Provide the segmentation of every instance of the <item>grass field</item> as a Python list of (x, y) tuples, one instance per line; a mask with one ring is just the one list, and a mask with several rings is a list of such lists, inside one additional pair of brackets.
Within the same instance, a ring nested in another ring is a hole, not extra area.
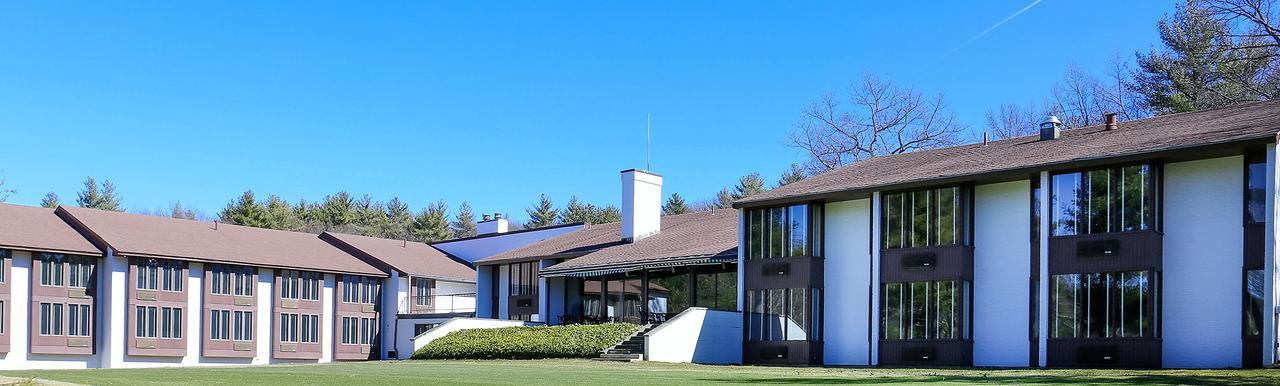
[(581, 360), (536, 360), (532, 361), (401, 361), (223, 368), (112, 369), (33, 371), (3, 371), (0, 376), (23, 379), (34, 378), (74, 383), (101, 385), (313, 385), (318, 384), (335, 385), (492, 384), (522, 385), (652, 384), (656, 385), (707, 384), (875, 384), (884, 383), (951, 384), (995, 383), (1008, 384), (1184, 384), (1227, 385), (1280, 384), (1280, 370), (986, 370), (964, 369), (856, 369), (713, 366), (649, 363), (604, 363)]

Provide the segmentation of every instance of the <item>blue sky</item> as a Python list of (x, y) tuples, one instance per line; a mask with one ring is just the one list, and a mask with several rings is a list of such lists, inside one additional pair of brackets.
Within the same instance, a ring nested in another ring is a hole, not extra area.
[(1100, 74), (1116, 54), (1126, 59), (1157, 44), (1156, 20), (1173, 9), (1172, 2), (1044, 1), (953, 53), (943, 55), (1030, 3), (1026, 1), (958, 2), (646, 2), (633, 4), (586, 2), (467, 3), (193, 2), (66, 3), (9, 1), (0, 5), (0, 174), (16, 192), (9, 202), (35, 205), (48, 190), (71, 202), (85, 175), (113, 181), (129, 209), (156, 209), (177, 200), (211, 215), (245, 190), (313, 201), (340, 189), (384, 200), (397, 195), (417, 209), (439, 198), (455, 206), (466, 199), (480, 212), (509, 212), (524, 219), (523, 210), (545, 192), (561, 204), (574, 194), (591, 203), (616, 204), (620, 197), (619, 170), (644, 166), (644, 116), (652, 114), (653, 169), (665, 175), (665, 193), (678, 192), (692, 201), (707, 198), (742, 175), (756, 170), (772, 181), (791, 163), (805, 159), (785, 141), (803, 106), (827, 91), (839, 91), (868, 71), (924, 89), (944, 92), (958, 115), (980, 133), (985, 111), (1005, 102), (1041, 101), (1071, 63)]

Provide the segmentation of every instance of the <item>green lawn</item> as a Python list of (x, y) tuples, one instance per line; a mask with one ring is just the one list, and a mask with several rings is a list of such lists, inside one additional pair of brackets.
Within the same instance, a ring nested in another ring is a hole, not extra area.
[(0, 376), (44, 379), (74, 383), (112, 385), (170, 385), (174, 384), (227, 385), (256, 384), (264, 385), (315, 384), (357, 385), (460, 384), (554, 385), (643, 384), (665, 385), (682, 384), (844, 384), (911, 383), (962, 384), (983, 383), (1032, 384), (1194, 384), (1221, 385), (1280, 384), (1280, 370), (984, 370), (962, 369), (855, 369), (710, 366), (652, 363), (603, 363), (579, 360), (494, 361), (400, 361), (304, 365), (220, 368), (109, 369), (38, 371), (3, 371)]

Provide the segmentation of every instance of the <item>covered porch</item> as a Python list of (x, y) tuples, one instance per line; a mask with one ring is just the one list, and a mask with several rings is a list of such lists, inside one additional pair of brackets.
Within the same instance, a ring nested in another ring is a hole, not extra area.
[(735, 254), (672, 260), (637, 262), (612, 266), (578, 267), (561, 270), (548, 269), (540, 275), (548, 280), (549, 323), (560, 324), (624, 322), (645, 325), (662, 323), (691, 307), (702, 307), (714, 310), (737, 311), (737, 260)]

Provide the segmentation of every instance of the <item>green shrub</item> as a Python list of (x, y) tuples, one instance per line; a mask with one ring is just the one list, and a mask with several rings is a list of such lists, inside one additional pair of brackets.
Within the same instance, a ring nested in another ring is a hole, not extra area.
[(639, 330), (640, 326), (626, 323), (609, 323), (611, 324), (519, 327), (459, 330), (437, 339), (413, 354), (412, 359), (532, 359), (555, 358), (589, 358), (597, 356), (601, 351), (625, 339)]

